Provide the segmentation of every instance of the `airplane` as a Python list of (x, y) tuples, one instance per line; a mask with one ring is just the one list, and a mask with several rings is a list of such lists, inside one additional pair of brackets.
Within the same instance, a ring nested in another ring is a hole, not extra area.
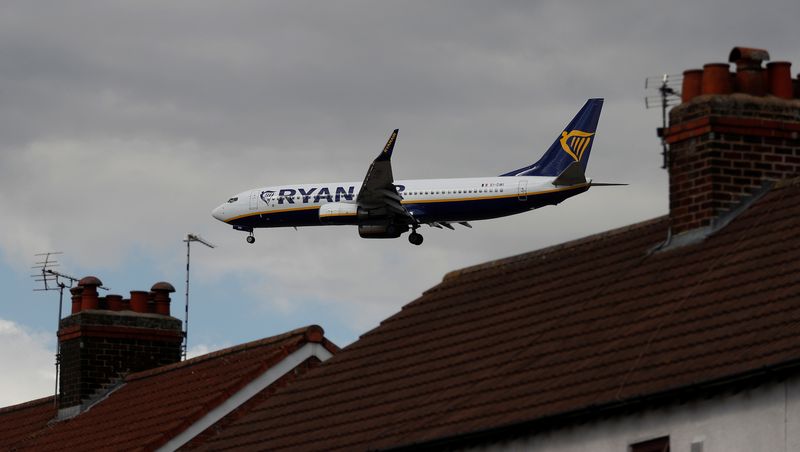
[(423, 237), (417, 230), (423, 225), (454, 230), (454, 223), (471, 228), (470, 221), (490, 219), (521, 213), (549, 205), (554, 205), (588, 190), (591, 186), (624, 184), (594, 183), (584, 176), (603, 103), (603, 98), (589, 99), (536, 163), (496, 176), (465, 178), (409, 180), (394, 180), (391, 164), (391, 159), (399, 130), (395, 129), (380, 154), (375, 158), (362, 182), (327, 183), (271, 186), (247, 190), (233, 196), (212, 211), (212, 216), (240, 231), (248, 232), (247, 243), (255, 243), (254, 229), (261, 228), (333, 225), (355, 225), (361, 238), (396, 238), (409, 231), (408, 239), (411, 244), (422, 245)]

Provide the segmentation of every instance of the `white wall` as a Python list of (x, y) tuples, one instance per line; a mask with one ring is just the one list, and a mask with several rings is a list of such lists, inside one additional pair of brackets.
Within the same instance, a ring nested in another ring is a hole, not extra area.
[(469, 448), (470, 451), (491, 451), (500, 450), (556, 452), (628, 452), (630, 444), (668, 435), (672, 452), (690, 452), (692, 442), (703, 441), (703, 452), (759, 451), (780, 452), (800, 452), (800, 376), (784, 382), (765, 385), (748, 391), (656, 409), (643, 411), (634, 415), (619, 416), (575, 426), (551, 431), (530, 437)]

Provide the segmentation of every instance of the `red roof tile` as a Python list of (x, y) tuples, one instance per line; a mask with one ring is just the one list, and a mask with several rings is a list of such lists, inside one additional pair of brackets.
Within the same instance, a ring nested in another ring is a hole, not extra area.
[(0, 408), (0, 450), (7, 450), (12, 449), (14, 445), (22, 441), (37, 431), (41, 430), (56, 414), (53, 397), (51, 396), (4, 408)]
[(697, 244), (654, 252), (667, 236), (668, 218), (660, 218), (568, 243), (450, 273), (442, 282), (317, 369), (259, 404), (208, 442), (206, 448), (216, 450), (244, 449), (361, 450), (407, 446), (550, 419), (595, 407), (609, 406), (702, 383), (713, 382), (773, 366), (800, 363), (800, 189), (796, 182), (773, 189), (722, 229)]
[[(185, 429), (248, 383), (310, 340), (317, 342), (321, 328), (313, 326), (212, 353), (179, 363), (129, 375), (122, 386), (112, 392), (103, 400), (74, 418), (45, 426), (47, 420), (53, 419), (52, 399), (47, 416), (40, 416), (31, 422), (31, 428), (38, 422), (38, 431), (18, 446), (20, 450), (151, 450), (161, 445)], [(323, 339), (324, 344), (334, 350), (335, 346)]]

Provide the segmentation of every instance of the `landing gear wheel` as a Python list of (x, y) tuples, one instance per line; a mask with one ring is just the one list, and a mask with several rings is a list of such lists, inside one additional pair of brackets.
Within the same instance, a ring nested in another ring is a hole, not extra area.
[(248, 235), (246, 239), (247, 243), (252, 244), (255, 242), (255, 237), (252, 235)]
[(423, 242), (423, 237), (420, 233), (412, 232), (409, 236), (408, 238), (410, 243), (418, 246), (422, 244)]

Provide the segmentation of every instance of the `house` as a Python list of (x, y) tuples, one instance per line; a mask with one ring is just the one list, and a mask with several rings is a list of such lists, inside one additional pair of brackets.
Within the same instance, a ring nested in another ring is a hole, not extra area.
[(262, 400), (276, 390), (332, 356), (339, 349), (325, 338), (322, 328), (314, 325), (218, 351), (180, 362), (182, 340), (181, 321), (169, 315), (169, 293), (175, 291), (169, 283), (156, 283), (150, 291), (133, 291), (129, 300), (117, 295), (98, 296), (99, 279), (87, 276), (73, 289), (72, 314), (61, 320), (59, 333), (61, 372), (58, 400), (49, 397), (23, 404), (0, 409), (0, 450), (174, 450), (193, 441), (201, 441), (205, 430), (212, 426), (219, 427), (235, 417), (251, 403)]

